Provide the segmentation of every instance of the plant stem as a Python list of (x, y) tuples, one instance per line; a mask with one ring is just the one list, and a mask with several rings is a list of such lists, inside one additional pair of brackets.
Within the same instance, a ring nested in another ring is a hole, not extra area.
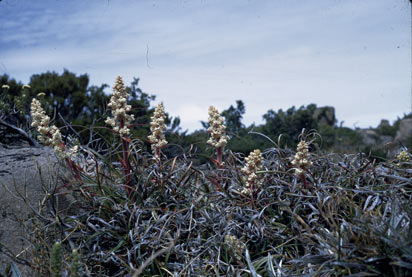
[(217, 150), (217, 156), (218, 168), (221, 168), (222, 162), (222, 152), (223, 148), (222, 150), (223, 147), (218, 147)]
[[(122, 146), (123, 158), (124, 163), (122, 163), (123, 167), (123, 169), (126, 181), (124, 185), (126, 191), (129, 196), (131, 192), (129, 187), (131, 180), (130, 171), (130, 167), (128, 151), (128, 143), (125, 136), (123, 134), (121, 137), (122, 142)], [(123, 129), (124, 125), (124, 119), (120, 119), (120, 128)]]

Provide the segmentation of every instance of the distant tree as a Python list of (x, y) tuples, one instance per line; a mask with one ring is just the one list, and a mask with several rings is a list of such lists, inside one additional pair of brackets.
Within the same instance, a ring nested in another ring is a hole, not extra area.
[[(97, 130), (104, 137), (110, 137), (110, 131), (105, 129), (106, 125), (104, 122), (108, 114), (106, 106), (111, 96), (111, 91), (105, 92), (109, 87), (106, 83), (99, 86), (89, 86), (89, 78), (87, 74), (77, 75), (65, 69), (61, 75), (55, 72), (49, 72), (31, 75), (30, 84), (30, 88), (23, 89), (23, 85), (5, 75), (0, 76), (0, 107), (7, 108), (9, 113), (10, 108), (18, 107), (25, 107), (24, 113), (27, 118), (31, 99), (37, 96), (41, 92), (45, 94), (41, 99), (44, 108), (54, 121), (55, 125), (61, 127), (68, 125), (68, 129), (63, 129), (63, 134), (71, 134), (76, 136), (83, 143), (87, 142), (90, 138), (94, 139), (94, 135)], [(139, 83), (139, 78), (134, 78), (130, 85), (126, 87), (130, 95), (128, 101), (132, 108), (132, 112), (135, 117), (132, 130), (132, 136), (145, 141), (150, 131), (150, 118), (154, 110), (152, 103), (155, 99), (155, 95), (149, 94), (144, 92), (138, 87)], [(172, 142), (180, 130), (180, 121), (179, 117), (172, 118), (167, 113), (166, 124), (169, 128), (167, 134)], [(2, 84), (10, 87), (6, 90), (1, 88)], [(26, 103), (22, 103), (22, 95), (25, 95), (24, 99)], [(89, 126), (94, 127), (89, 130)], [(92, 129), (94, 133), (90, 133)]]
[(264, 113), (263, 118), (266, 122), (263, 127), (263, 132), (267, 135), (274, 137), (277, 137), (282, 134), (283, 140), (289, 147), (294, 147), (298, 141), (298, 137), (304, 127), (306, 131), (309, 131), (317, 128), (318, 125), (316, 120), (313, 118), (313, 114), (316, 109), (316, 104), (311, 104), (306, 107), (302, 106), (297, 110), (294, 106), (290, 108), (285, 112), (281, 109), (276, 112), (270, 109), (265, 115)]
[(88, 96), (88, 92), (89, 78), (87, 74), (77, 76), (65, 69), (61, 75), (55, 72), (47, 72), (45, 73), (32, 75), (30, 80), (31, 92), (35, 95), (41, 92), (46, 93), (44, 98), (46, 105), (45, 110), (50, 113), (55, 111), (61, 115), (67, 122), (73, 122), (83, 117), (88, 113), (87, 109), (89, 104), (90, 96)]
[[(14, 97), (20, 95), (22, 88), (22, 83), (20, 82), (18, 82), (14, 79), (10, 78), (7, 74), (4, 74), (0, 76), (0, 96), (2, 97)], [(2, 88), (3, 85), (9, 86), (9, 88), (7, 91), (3, 89)], [(6, 96), (6, 91), (8, 95)]]
[(220, 113), (225, 119), (226, 129), (228, 133), (238, 134), (245, 126), (243, 125), (241, 121), (245, 112), (245, 106), (242, 100), (237, 100), (236, 103), (236, 108), (232, 105), (227, 109)]
[(108, 103), (110, 96), (104, 92), (110, 86), (104, 84), (100, 86), (92, 86), (88, 88), (87, 93), (88, 102), (87, 107), (83, 110), (84, 116), (80, 124), (87, 125), (88, 122), (100, 119), (106, 112), (106, 104)]
[(28, 141), (32, 145), (37, 145), (37, 142), (29, 135), (30, 125), (28, 115), (28, 104), (31, 99), (29, 88), (14, 80), (15, 79), (10, 79), (8, 75), (2, 75), (0, 78), (0, 143), (6, 143), (6, 144), (18, 142), (22, 139)]

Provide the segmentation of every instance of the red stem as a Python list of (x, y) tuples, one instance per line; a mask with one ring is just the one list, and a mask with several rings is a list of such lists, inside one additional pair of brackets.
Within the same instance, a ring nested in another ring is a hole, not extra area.
[(161, 160), (161, 150), (159, 148), (155, 148), (155, 156), (156, 160), (160, 166)]
[(221, 168), (222, 160), (222, 147), (218, 147), (217, 150), (217, 156), (218, 168)]
[[(130, 170), (131, 167), (130, 166), (128, 154), (128, 143), (125, 136), (122, 135), (121, 137), (122, 141), (123, 159), (124, 160), (123, 169), (126, 180), (125, 184), (124, 185), (126, 191), (129, 196), (131, 194), (129, 186), (131, 181)], [(120, 119), (120, 129), (123, 129), (124, 125), (124, 119)]]

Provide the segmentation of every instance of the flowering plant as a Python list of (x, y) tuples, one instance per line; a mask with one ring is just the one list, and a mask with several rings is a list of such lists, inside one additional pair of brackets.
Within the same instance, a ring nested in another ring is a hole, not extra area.
[(80, 180), (79, 170), (81, 169), (73, 161), (77, 155), (79, 151), (78, 145), (75, 145), (68, 149), (67, 149), (65, 144), (62, 140), (61, 131), (54, 125), (50, 125), (50, 118), (45, 112), (42, 107), (40, 102), (37, 99), (33, 98), (31, 103), (30, 112), (33, 122), (32, 120), (31, 126), (36, 128), (39, 134), (37, 137), (40, 142), (47, 146), (51, 146), (59, 157), (66, 159), (67, 162), (75, 175), (76, 179)]
[(207, 143), (217, 149), (217, 160), (219, 168), (222, 164), (222, 155), (223, 149), (227, 143), (229, 138), (226, 134), (226, 126), (223, 124), (224, 120), (220, 115), (218, 111), (214, 106), (209, 106), (209, 128), (206, 130), (210, 133), (210, 137)]
[(152, 144), (151, 147), (157, 161), (160, 161), (161, 155), (161, 149), (168, 144), (167, 143), (167, 142), (163, 133), (163, 132), (166, 128), (165, 123), (165, 115), (164, 108), (162, 104), (158, 104), (151, 119), (150, 127), (151, 133), (148, 138), (151, 144)]
[(131, 105), (127, 105), (127, 100), (129, 96), (127, 92), (124, 84), (122, 78), (118, 76), (113, 87), (113, 94), (108, 105), (111, 108), (113, 117), (108, 117), (105, 122), (113, 127), (113, 131), (117, 133), (121, 136), (122, 144), (123, 159), (121, 159), (121, 164), (122, 164), (125, 177), (125, 181), (124, 186), (129, 196), (131, 192), (130, 188), (131, 178), (130, 171), (131, 173), (131, 168), (129, 160), (129, 153), (128, 144), (129, 140), (127, 136), (130, 134), (129, 124), (134, 120), (134, 116), (127, 113), (131, 111)]
[(303, 174), (304, 170), (311, 166), (312, 166), (312, 162), (308, 160), (309, 156), (309, 145), (310, 144), (303, 140), (301, 141), (300, 141), (297, 147), (297, 151), (292, 162), (291, 162), (294, 167), (295, 165), (295, 175), (299, 175)]
[(108, 117), (105, 122), (112, 127), (114, 131), (118, 133), (122, 136), (126, 136), (130, 134), (130, 130), (128, 125), (134, 120), (134, 115), (127, 114), (131, 109), (131, 105), (127, 105), (127, 100), (129, 95), (127, 92), (122, 79), (120, 76), (118, 76), (113, 87), (113, 94), (107, 106), (111, 108), (113, 117)]
[(262, 182), (257, 174), (257, 171), (262, 170), (262, 162), (263, 158), (260, 150), (258, 149), (255, 150), (249, 154), (249, 156), (245, 158), (246, 163), (245, 165), (241, 170), (246, 176), (246, 186), (242, 191), (243, 194), (253, 194), (254, 191)]

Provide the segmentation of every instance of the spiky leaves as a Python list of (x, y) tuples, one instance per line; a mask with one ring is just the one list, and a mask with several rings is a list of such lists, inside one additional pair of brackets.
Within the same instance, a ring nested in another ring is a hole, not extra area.
[(63, 255), (62, 246), (60, 242), (55, 242), (55, 243), (52, 248), (51, 253), (50, 261), (51, 275), (53, 277), (60, 277), (62, 276), (63, 264)]

